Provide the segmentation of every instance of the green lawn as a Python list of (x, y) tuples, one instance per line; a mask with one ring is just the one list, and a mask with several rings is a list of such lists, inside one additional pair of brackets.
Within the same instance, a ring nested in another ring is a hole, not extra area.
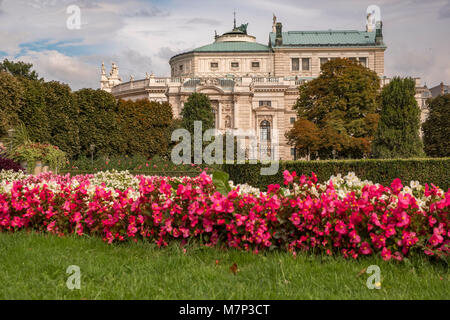
[[(296, 259), (289, 253), (275, 252), (257, 255), (232, 250), (228, 251), (196, 246), (188, 247), (185, 254), (177, 244), (161, 250), (148, 243), (109, 245), (96, 238), (57, 237), (44, 235), (19, 233), (15, 234), (1, 233), (0, 238), (0, 299), (449, 299), (449, 268), (441, 263), (432, 263), (420, 257), (403, 262), (385, 262), (378, 258), (368, 258), (356, 261), (308, 255), (298, 255)], [(381, 268), (382, 289), (370, 290), (365, 286), (369, 274), (359, 272), (374, 263)], [(66, 286), (68, 265), (78, 265), (81, 269), (81, 289), (71, 291)], [(229, 269), (235, 262), (239, 269), (235, 276)]]

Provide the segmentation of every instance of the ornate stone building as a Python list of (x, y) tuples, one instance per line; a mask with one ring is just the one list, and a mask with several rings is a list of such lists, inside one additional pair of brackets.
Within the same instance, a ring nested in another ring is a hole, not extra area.
[(321, 71), (321, 65), (330, 59), (345, 58), (356, 61), (376, 72), (382, 80), (382, 84), (389, 81), (384, 75), (384, 55), (386, 47), (383, 41), (382, 22), (375, 23), (372, 18), (368, 17), (365, 31), (346, 30), (310, 31), (284, 31), (283, 26), (274, 16), (272, 30), (269, 35), (269, 45), (257, 43), (256, 38), (247, 33), (247, 25), (236, 26), (235, 21), (233, 30), (222, 35), (216, 35), (213, 43), (195, 49), (170, 58), (171, 78), (162, 78), (147, 74), (145, 79), (136, 81), (132, 78), (124, 84), (119, 77), (117, 65), (114, 64), (109, 77), (102, 65), (101, 89), (110, 92), (117, 98), (134, 100), (145, 98), (155, 101), (167, 101), (172, 105), (175, 117), (179, 115), (190, 94), (197, 92), (207, 94), (211, 100), (216, 116), (216, 126), (219, 130), (234, 129), (252, 130), (256, 133), (258, 144), (270, 144), (275, 132), (279, 132), (278, 139), (278, 154), (281, 159), (293, 159), (294, 151), (287, 143), (283, 133), (292, 128), (297, 113), (291, 109), (298, 98), (298, 86), (304, 82), (318, 77)]

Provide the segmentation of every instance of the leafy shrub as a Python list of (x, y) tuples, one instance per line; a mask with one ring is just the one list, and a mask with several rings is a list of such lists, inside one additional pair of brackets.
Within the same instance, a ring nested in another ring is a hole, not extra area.
[(80, 157), (79, 159), (70, 161), (62, 171), (63, 172), (76, 174), (80, 173), (84, 174), (89, 173), (95, 173), (100, 171), (113, 170), (122, 171), (126, 170), (133, 173), (173, 175), (180, 173), (186, 174), (187, 173), (200, 174), (203, 170), (207, 171), (212, 170), (208, 167), (193, 165), (175, 165), (165, 157), (155, 156), (151, 159), (141, 155), (135, 155), (131, 157), (127, 156), (99, 157), (94, 159), (86, 157)]
[(17, 163), (10, 159), (0, 156), (0, 171), (4, 170), (6, 171), (11, 170), (15, 172), (22, 171), (24, 171), (24, 169)]
[(362, 160), (340, 160), (318, 161), (280, 161), (280, 167), (276, 175), (268, 176), (259, 175), (261, 167), (267, 167), (267, 165), (261, 164), (224, 165), (225, 171), (229, 173), (230, 179), (236, 183), (247, 183), (255, 187), (263, 189), (270, 184), (283, 182), (282, 172), (286, 170), (308, 175), (314, 172), (321, 182), (328, 180), (329, 176), (340, 174), (346, 174), (349, 172), (353, 172), (362, 179), (366, 179), (376, 183), (387, 185), (396, 178), (400, 178), (403, 181), (418, 181), (422, 183), (431, 183), (446, 190), (450, 187), (450, 158), (439, 158), (435, 159), (396, 159), (382, 160), (378, 159)]
[(23, 161), (27, 162), (28, 169), (31, 169), (35, 167), (37, 161), (40, 161), (54, 169), (62, 168), (65, 164), (66, 160), (66, 154), (57, 147), (48, 144), (34, 143), (28, 143), (19, 146), (14, 149), (13, 158), (18, 161)]

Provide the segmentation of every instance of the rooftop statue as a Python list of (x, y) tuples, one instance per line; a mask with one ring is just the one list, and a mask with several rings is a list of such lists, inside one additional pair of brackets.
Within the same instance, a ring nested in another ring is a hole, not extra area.
[(241, 26), (237, 27), (237, 29), (245, 33), (246, 35), (247, 33), (247, 31), (248, 23), (244, 24), (241, 24)]

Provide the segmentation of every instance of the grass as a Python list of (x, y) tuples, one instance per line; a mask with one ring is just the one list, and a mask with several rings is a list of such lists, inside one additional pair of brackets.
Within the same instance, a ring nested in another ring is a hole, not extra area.
[[(336, 257), (327, 257), (299, 254), (295, 259), (291, 254), (283, 252), (271, 252), (257, 255), (233, 250), (224, 251), (219, 249), (196, 246), (185, 247), (187, 252), (175, 244), (161, 250), (149, 243), (132, 243), (116, 245), (107, 245), (99, 238), (59, 237), (30, 233), (20, 233), (12, 234), (0, 233), (0, 299), (204, 299), (375, 299), (449, 299), (449, 267), (442, 263), (431, 262), (420, 256), (403, 262), (385, 262), (379, 258), (372, 257), (354, 261)], [(365, 286), (369, 275), (361, 271), (371, 265), (378, 265), (381, 269), (381, 290), (370, 290)], [(69, 265), (78, 265), (81, 270), (81, 290), (69, 290), (66, 285), (67, 277), (66, 270)], [(229, 269), (235, 262), (240, 270), (235, 274)]]

